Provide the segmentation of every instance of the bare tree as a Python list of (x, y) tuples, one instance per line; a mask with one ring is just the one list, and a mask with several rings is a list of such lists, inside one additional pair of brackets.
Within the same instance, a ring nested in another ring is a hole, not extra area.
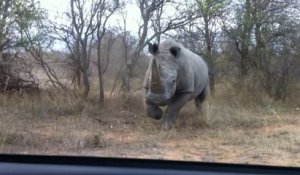
[(84, 90), (84, 97), (88, 96), (90, 89), (89, 73), (90, 69), (91, 57), (91, 51), (95, 42), (97, 49), (97, 63), (99, 86), (99, 101), (103, 102), (104, 98), (103, 79), (103, 70), (104, 68), (101, 62), (101, 46), (102, 40), (105, 35), (107, 28), (107, 22), (109, 19), (121, 5), (119, 1), (94, 0), (90, 1), (86, 0), (70, 0), (70, 8), (68, 12), (66, 12), (66, 17), (72, 22), (68, 25), (63, 24), (58, 27), (55, 27), (58, 32), (59, 38), (64, 41), (70, 53), (70, 57), (73, 61), (75, 69), (76, 78), (79, 85), (81, 80), (81, 74), (83, 78)]
[(123, 71), (126, 70), (126, 66), (129, 60), (130, 55), (132, 52), (134, 48), (134, 46), (137, 42), (136, 37), (131, 34), (127, 29), (127, 13), (125, 10), (122, 14), (122, 24), (119, 24), (119, 27), (118, 27), (120, 31), (116, 39), (118, 39), (120, 43), (122, 50), (122, 62), (120, 66), (120, 67), (117, 68), (118, 70), (117, 74), (114, 80), (112, 88), (110, 94), (110, 98), (116, 89), (121, 79), (121, 86), (119, 90), (119, 94), (122, 90), (129, 91), (130, 88), (125, 86), (129, 84), (124, 83), (128, 81), (124, 78), (128, 78), (125, 76)]
[(209, 68), (209, 72), (210, 82), (209, 80), (211, 94), (214, 95), (215, 91), (215, 55), (213, 55), (213, 48), (215, 47), (215, 43), (217, 35), (220, 29), (218, 26), (220, 21), (223, 16), (226, 6), (228, 6), (230, 2), (231, 1), (226, 1), (206, 0), (196, 0), (196, 4), (198, 7), (200, 15), (199, 16), (200, 21), (196, 22), (195, 23), (196, 32), (203, 36), (205, 45), (205, 50), (204, 55), (208, 63)]
[[(163, 29), (163, 18), (162, 20), (165, 5), (161, 4), (163, 5), (158, 6), (153, 12), (153, 18), (151, 20), (151, 24), (152, 22), (151, 28), (153, 29), (154, 33), (158, 33), (157, 34), (155, 37), (158, 45), (160, 42), (161, 36), (162, 32), (161, 32)], [(165, 1), (161, 3), (166, 3), (166, 1)]]
[(14, 53), (14, 54), (6, 52), (1, 54), (1, 58), (0, 71), (0, 92), (5, 94), (8, 92), (19, 91), (19, 94), (21, 94), (25, 91), (28, 92), (37, 91), (39, 87), (38, 81), (32, 71), (32, 66), (26, 61), (25, 57), (21, 58), (23, 56), (18, 53)]
[(103, 79), (103, 75), (105, 68), (102, 64), (102, 58), (101, 60), (102, 54), (101, 56), (102, 51), (101, 46), (104, 35), (105, 36), (107, 28), (106, 24), (110, 17), (115, 13), (118, 8), (120, 8), (120, 2), (119, 0), (115, 1), (110, 1), (108, 2), (104, 0), (99, 0), (101, 1), (95, 1), (100, 4), (99, 5), (99, 10), (98, 8), (96, 18), (97, 22), (96, 26), (97, 32), (96, 30), (97, 38), (97, 67), (98, 71), (99, 91), (99, 102), (102, 104), (104, 101), (104, 92)]
[[(293, 36), (298, 33), (296, 19), (298, 7), (295, 7), (296, 1), (292, 0), (280, 1), (267, 1), (253, 0), (252, 3), (253, 7), (252, 14), (252, 18), (254, 26), (254, 40), (255, 38), (254, 56), (252, 60), (254, 68), (263, 75), (263, 85), (268, 93), (276, 99), (284, 99), (291, 74), (293, 66), (293, 56), (289, 53), (293, 50), (290, 44), (293, 40), (292, 34)], [(277, 53), (277, 55), (270, 54), (271, 49), (273, 53)], [(281, 54), (281, 58), (276, 56)], [(273, 25), (277, 23), (277, 26)]]
[[(232, 40), (239, 55), (240, 71), (241, 80), (245, 79), (249, 73), (255, 76), (255, 82), (250, 82), (256, 86), (263, 87), (268, 94), (275, 99), (283, 100), (285, 97), (287, 92), (287, 88), (291, 82), (291, 77), (293, 70), (297, 64), (294, 56), (296, 44), (298, 32), (297, 26), (299, 25), (299, 10), (296, 5), (298, 1), (292, 0), (280, 0), (276, 1), (270, 0), (247, 0), (241, 3), (236, 1), (231, 10), (236, 14), (231, 18), (227, 18), (227, 25), (224, 25), (224, 30)], [(233, 25), (230, 19), (236, 20), (237, 25)], [(249, 87), (249, 84), (243, 84), (239, 87)]]
[(90, 65), (90, 60), (92, 45), (95, 39), (95, 35), (97, 28), (97, 17), (99, 9), (101, 9), (101, 3), (95, 0), (91, 2), (87, 0), (70, 0), (70, 8), (65, 14), (70, 23), (66, 25), (67, 24), (62, 24), (55, 28), (57, 32), (59, 37), (66, 45), (71, 55), (70, 57), (74, 60), (76, 67), (76, 73), (79, 81), (82, 74), (83, 80), (84, 88), (84, 92), (83, 94), (85, 98), (88, 96), (90, 89), (89, 73)]
[(0, 35), (0, 53), (7, 47), (9, 40), (10, 39), (5, 36), (8, 36), (9, 31), (9, 27), (5, 25), (7, 25), (7, 20), (9, 17), (9, 9), (12, 3), (11, 0), (5, 0), (0, 2)]
[[(104, 74), (108, 71), (111, 60), (112, 54), (114, 53), (112, 49), (117, 39), (117, 32), (112, 29), (108, 29), (110, 30), (106, 30), (106, 33), (102, 40), (101, 47), (101, 64), (102, 74)], [(97, 60), (95, 63), (96, 67), (98, 65)]]
[[(138, 35), (139, 39), (134, 50), (130, 55), (125, 67), (122, 79), (124, 90), (126, 92), (130, 91), (130, 81), (132, 77), (134, 69), (139, 58), (140, 54), (142, 50), (147, 44), (150, 41), (157, 37), (160, 38), (160, 35), (172, 30), (177, 29), (175, 28), (181, 27), (189, 23), (194, 20), (197, 16), (197, 14), (182, 8), (183, 4), (179, 2), (172, 2), (165, 0), (153, 0), (149, 1), (145, 0), (137, 0), (137, 4), (139, 8), (141, 16), (142, 22), (138, 30)], [(162, 17), (163, 13), (159, 13), (163, 11), (158, 9), (164, 9), (162, 8), (167, 5), (173, 5), (176, 13), (165, 17), (164, 20)], [(159, 25), (155, 25), (156, 27), (152, 34), (148, 36), (148, 31), (151, 24), (151, 19), (160, 20)], [(159, 12), (155, 17), (154, 14), (155, 11)]]
[[(47, 19), (47, 12), (40, 8), (37, 2), (29, 0), (21, 1), (18, 0), (14, 1), (10, 0), (0, 1), (0, 52), (1, 58), (3, 52), (7, 53), (11, 52), (16, 54), (23, 55), (19, 58), (25, 58), (25, 56), (28, 52), (40, 65), (48, 77), (49, 81), (56, 87), (57, 86), (64, 87), (62, 83), (58, 79), (55, 73), (47, 63), (48, 62), (44, 61), (45, 54), (51, 46), (52, 42), (51, 35), (49, 29), (49, 25)], [(9, 79), (15, 79), (15, 82), (26, 82), (19, 77), (12, 77)], [(24, 70), (23, 74), (28, 74), (33, 77), (31, 72), (25, 69)], [(11, 64), (17, 65), (19, 61), (17, 60), (13, 60), (17, 62), (11, 62)], [(8, 73), (12, 76), (14, 74)], [(27, 51), (27, 53), (23, 50)]]
[[(223, 26), (224, 31), (227, 33), (230, 38), (234, 41), (236, 49), (240, 55), (240, 75), (241, 77), (245, 77), (248, 73), (248, 71), (250, 67), (250, 57), (249, 52), (251, 44), (251, 34), (254, 26), (253, 22), (251, 18), (251, 13), (252, 9), (251, 0), (247, 0), (241, 4), (237, 4), (239, 5), (237, 7), (233, 6), (232, 8), (236, 8), (232, 10), (236, 13), (233, 20), (236, 20), (238, 26), (230, 27), (226, 25)], [(226, 18), (227, 22), (231, 20)]]

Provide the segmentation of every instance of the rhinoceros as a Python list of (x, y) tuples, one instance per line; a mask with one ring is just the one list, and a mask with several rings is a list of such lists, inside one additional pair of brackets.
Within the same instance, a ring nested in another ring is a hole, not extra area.
[[(155, 44), (148, 43), (148, 50), (152, 56), (149, 63), (149, 66), (146, 72), (143, 84), (144, 92), (145, 111), (148, 116), (161, 121), (161, 127), (164, 129), (168, 129), (173, 128), (180, 110), (187, 102), (193, 99), (197, 110), (202, 112), (201, 106), (207, 95), (209, 80), (208, 67), (205, 61), (198, 55), (186, 48), (181, 44), (172, 39), (167, 39), (159, 44), (153, 43)], [(164, 115), (160, 107), (161, 106), (167, 106)]]

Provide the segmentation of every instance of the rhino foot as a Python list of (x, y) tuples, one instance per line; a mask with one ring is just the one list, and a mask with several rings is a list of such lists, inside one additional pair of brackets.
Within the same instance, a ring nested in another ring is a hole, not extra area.
[(175, 124), (171, 123), (172, 122), (163, 121), (161, 125), (161, 129), (165, 131), (167, 131), (171, 130), (175, 128)]

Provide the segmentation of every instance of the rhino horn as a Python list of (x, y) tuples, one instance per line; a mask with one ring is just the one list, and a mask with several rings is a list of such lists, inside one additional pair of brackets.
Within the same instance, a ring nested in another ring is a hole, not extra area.
[(150, 84), (150, 90), (153, 92), (158, 93), (162, 92), (163, 88), (162, 88), (160, 76), (157, 64), (155, 58), (152, 63), (151, 77)]

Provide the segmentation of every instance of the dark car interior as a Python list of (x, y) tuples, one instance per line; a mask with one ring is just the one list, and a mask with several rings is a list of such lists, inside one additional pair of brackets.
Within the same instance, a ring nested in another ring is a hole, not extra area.
[(292, 175), (299, 175), (300, 171), (300, 168), (292, 167), (267, 166), (259, 165), (253, 165), (221, 163), (194, 162), (180, 161), (140, 159), (118, 158), (85, 157), (75, 156), (77, 157), (69, 156), (56, 156), (26, 155), (22, 155), (0, 154), (0, 175), (36, 175), (38, 174), (51, 175), (74, 174), (79, 175), (84, 174), (119, 175), (136, 175), (140, 174), (147, 175), (180, 175), (184, 174), (189, 175), (194, 175), (198, 174), (203, 175), (231, 175), (229, 174), (238, 175), (277, 175), (281, 174)]

